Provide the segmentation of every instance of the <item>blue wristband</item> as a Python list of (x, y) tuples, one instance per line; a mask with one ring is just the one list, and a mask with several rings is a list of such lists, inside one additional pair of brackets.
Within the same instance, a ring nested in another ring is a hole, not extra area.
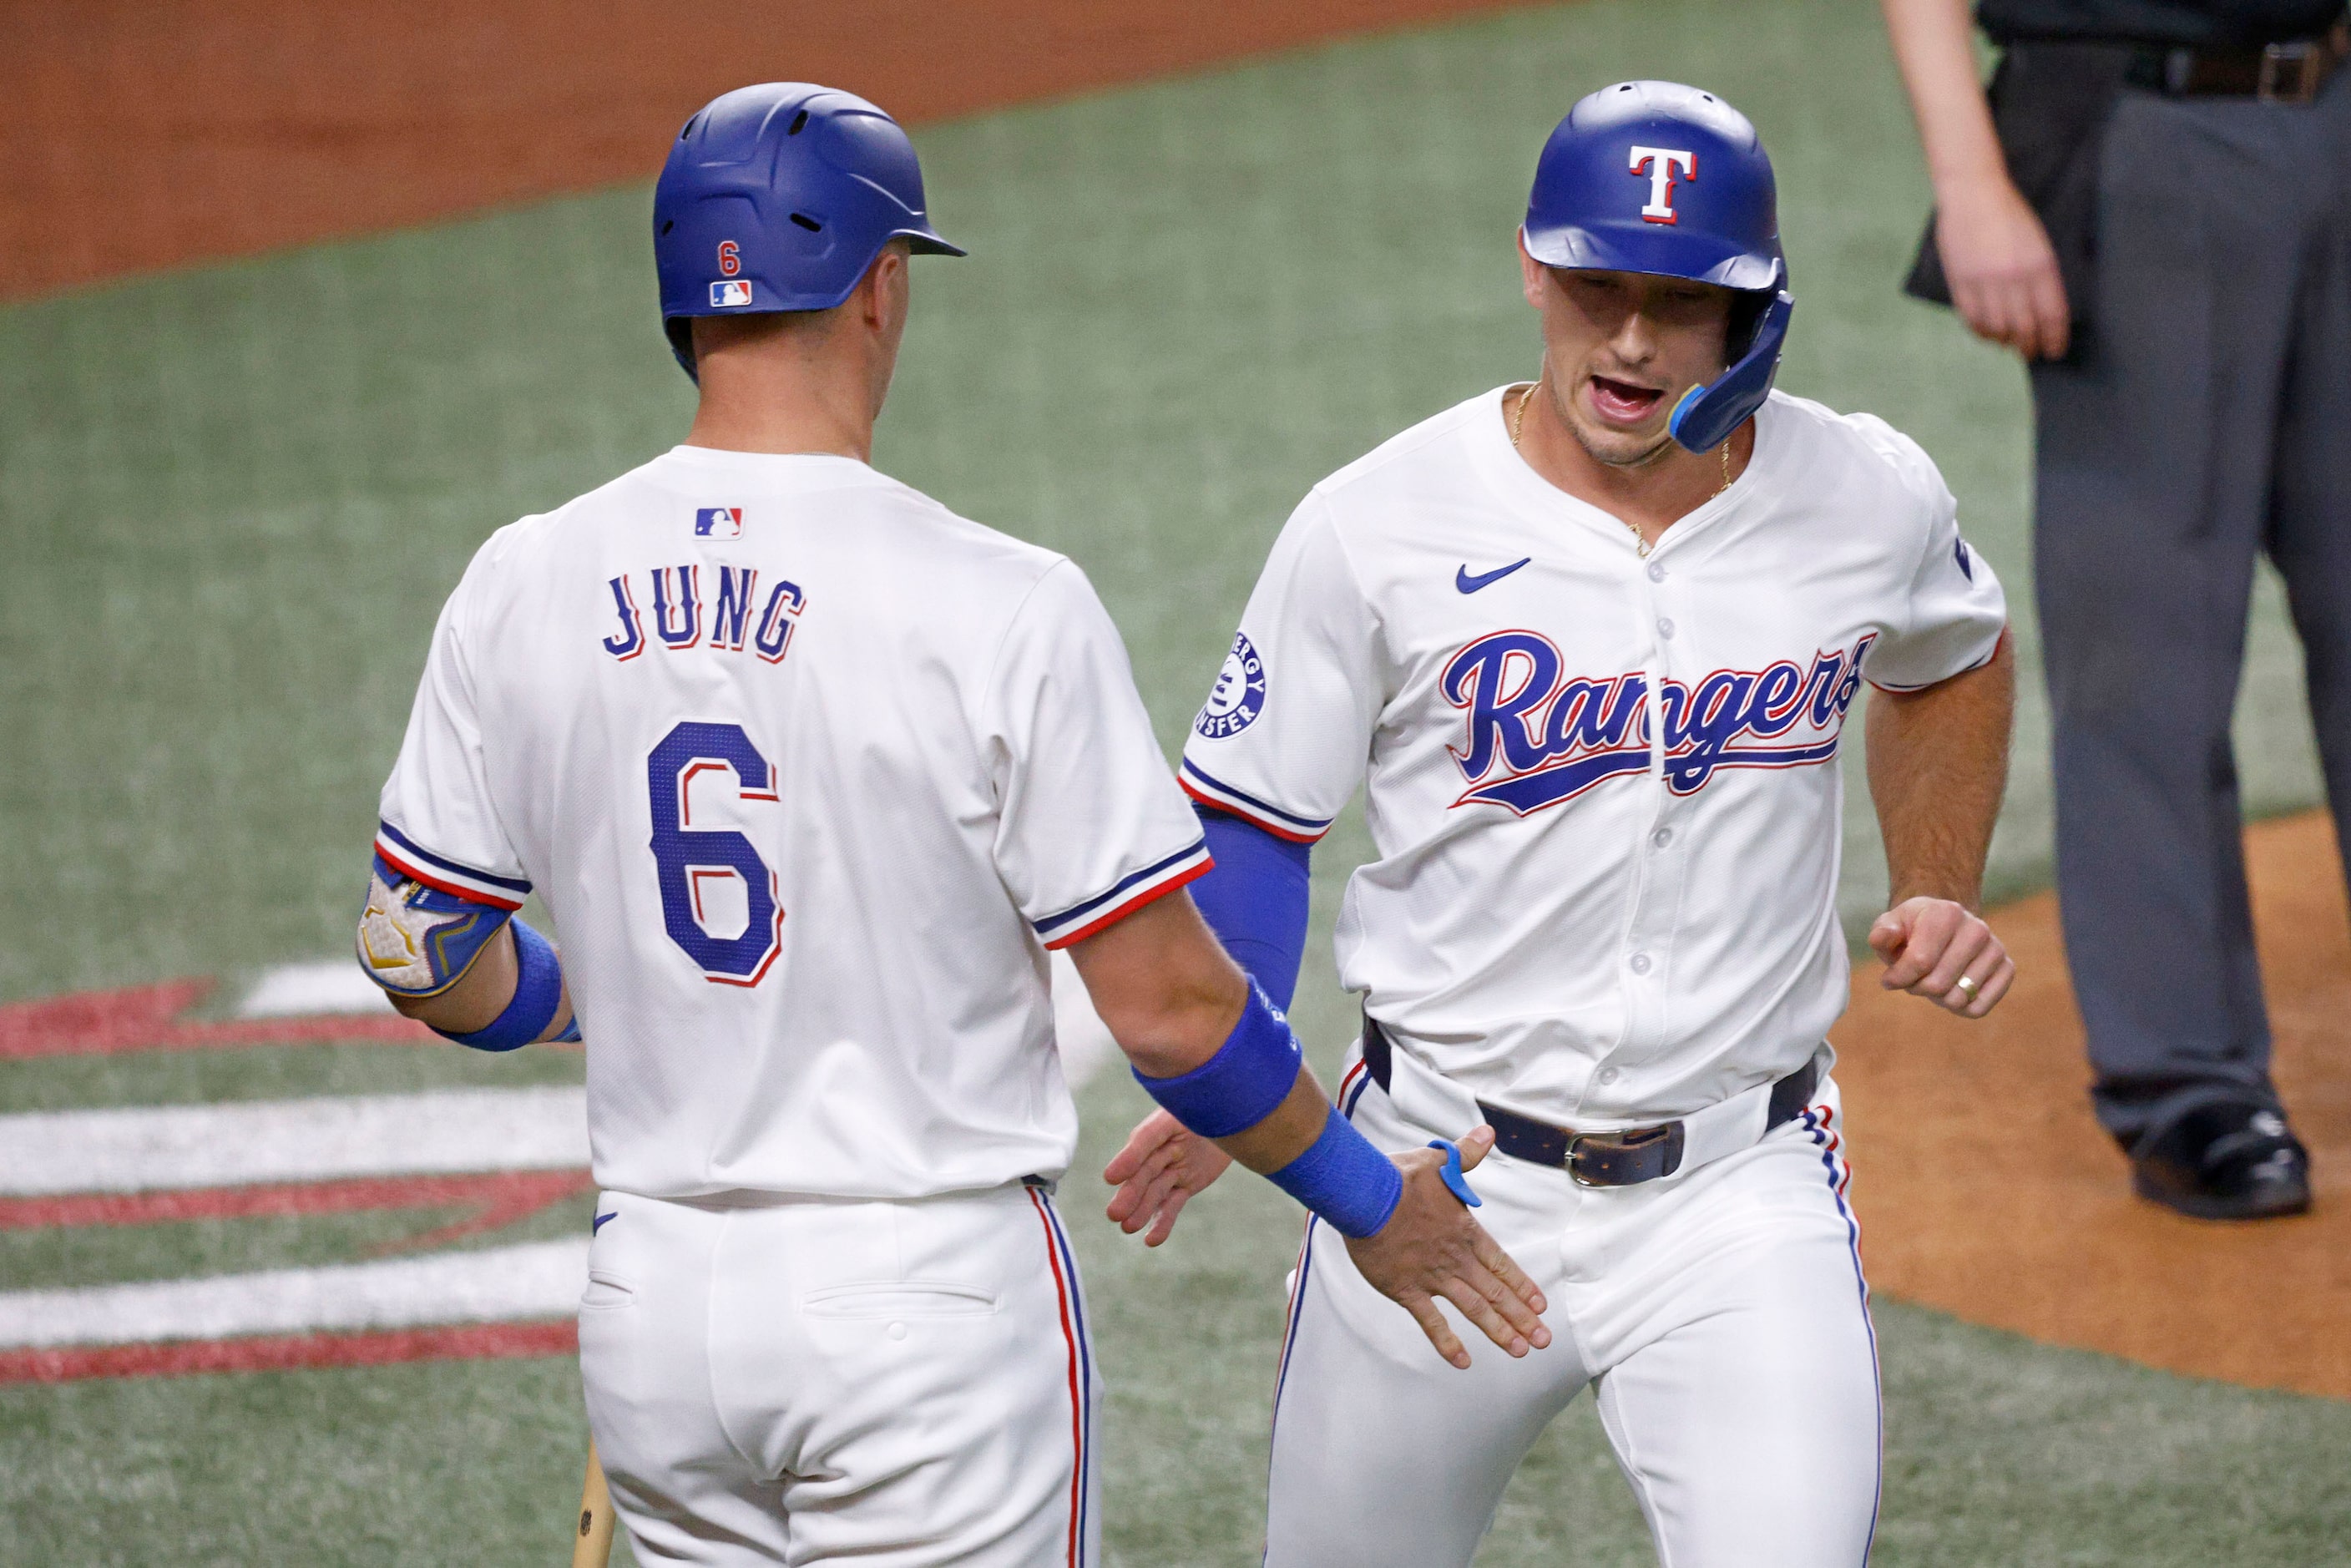
[(1196, 1069), (1171, 1078), (1152, 1078), (1134, 1069), (1134, 1076), (1148, 1093), (1191, 1132), (1214, 1140), (1244, 1131), (1270, 1115), (1289, 1094), (1303, 1065), (1302, 1049), (1282, 1016), (1253, 981), (1239, 1020), (1215, 1055)]
[(466, 1034), (435, 1030), (452, 1041), (478, 1050), (504, 1052), (535, 1041), (552, 1021), (560, 1004), (562, 993), (561, 967), (556, 951), (544, 936), (517, 917), (509, 923), (515, 937), (517, 968), (515, 994), (504, 1010), (485, 1028)]
[(1384, 1227), (1400, 1201), (1403, 1185), (1398, 1169), (1333, 1107), (1315, 1142), (1295, 1159), (1268, 1177), (1346, 1237), (1360, 1239), (1374, 1235)]

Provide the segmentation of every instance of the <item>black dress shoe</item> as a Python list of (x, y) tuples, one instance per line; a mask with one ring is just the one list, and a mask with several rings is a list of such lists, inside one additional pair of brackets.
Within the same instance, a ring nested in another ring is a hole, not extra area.
[(2311, 1206), (2307, 1152), (2275, 1110), (2240, 1103), (2203, 1104), (2149, 1134), (2130, 1150), (2134, 1189), (2139, 1196), (2195, 1218), (2210, 1219), (2256, 1219), (2303, 1213)]

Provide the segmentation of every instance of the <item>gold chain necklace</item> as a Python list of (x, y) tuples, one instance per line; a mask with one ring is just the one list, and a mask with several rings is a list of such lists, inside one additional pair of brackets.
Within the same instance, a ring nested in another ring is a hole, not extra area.
[[(1513, 451), (1519, 451), (1526, 406), (1543, 381), (1540, 374), (1538, 381), (1529, 385), (1520, 396), (1512, 411), (1510, 431)], [(1730, 471), (1730, 439), (1727, 438), (1720, 449), (1721, 481), (1714, 496), (1719, 497), (1729, 488), (1732, 481)], [(1626, 521), (1624, 525), (1635, 535), (1637, 558), (1646, 559), (1655, 547), (1636, 524)]]

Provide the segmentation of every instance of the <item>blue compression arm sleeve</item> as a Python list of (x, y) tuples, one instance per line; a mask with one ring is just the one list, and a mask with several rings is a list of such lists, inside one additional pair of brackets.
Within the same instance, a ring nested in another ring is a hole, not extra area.
[(1278, 1009), (1287, 1009), (1292, 999), (1301, 960), (1309, 920), (1310, 846), (1281, 839), (1232, 814), (1196, 804), (1215, 867), (1189, 886), (1195, 904), (1233, 960), (1259, 984)]

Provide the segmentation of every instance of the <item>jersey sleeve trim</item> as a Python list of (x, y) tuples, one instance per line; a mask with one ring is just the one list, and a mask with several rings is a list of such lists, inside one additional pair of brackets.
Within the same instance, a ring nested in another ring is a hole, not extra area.
[(448, 894), (510, 911), (520, 909), (533, 885), (526, 879), (504, 877), (475, 869), (423, 850), (388, 822), (380, 822), (374, 848), (389, 864), (413, 880)]
[(1204, 837), (1179, 852), (1127, 876), (1104, 893), (1067, 909), (1030, 923), (1047, 948), (1057, 950), (1095, 934), (1150, 903), (1204, 875), (1214, 865)]
[(1932, 681), (1912, 685), (1869, 679), (1867, 684), (1878, 689), (1899, 695), (1924, 691), (1963, 674), (1986, 668), (1995, 661), (2007, 636), (2007, 628), (2004, 624), (1994, 635), (1991, 648), (1974, 662)]
[(1196, 766), (1187, 755), (1182, 761), (1178, 783), (1196, 801), (1234, 814), (1266, 831), (1291, 842), (1313, 844), (1329, 831), (1333, 819), (1318, 820), (1286, 812), (1214, 778)]

